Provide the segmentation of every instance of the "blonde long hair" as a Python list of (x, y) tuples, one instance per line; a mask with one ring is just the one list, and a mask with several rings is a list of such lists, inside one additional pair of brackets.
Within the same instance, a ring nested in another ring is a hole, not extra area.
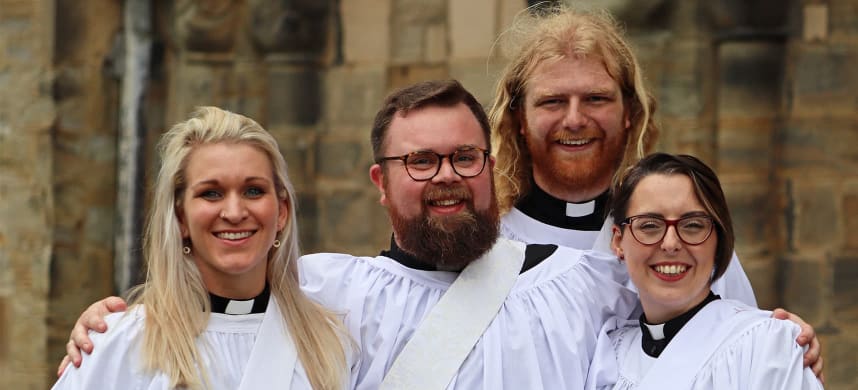
[(148, 266), (146, 282), (132, 292), (132, 303), (144, 305), (146, 314), (143, 347), (145, 368), (164, 372), (170, 379), (171, 387), (180, 386), (199, 388), (209, 384), (206, 369), (196, 364), (203, 361), (194, 340), (206, 328), (211, 309), (208, 293), (198, 270), (192, 260), (182, 253), (183, 242), (177, 215), (182, 212), (182, 198), (187, 185), (185, 175), (189, 155), (196, 146), (222, 142), (251, 145), (267, 155), (271, 163), (278, 199), (286, 201), (289, 215), (285, 227), (276, 235), (282, 244), (268, 252), (267, 280), (296, 346), (298, 356), (314, 389), (336, 389), (341, 387), (347, 369), (342, 341), (347, 339), (337, 317), (305, 296), (300, 289), (296, 262), (299, 254), (294, 191), (287, 175), (286, 164), (273, 137), (252, 119), (214, 107), (201, 107), (186, 121), (176, 124), (162, 138), (159, 145), (162, 164), (156, 181), (152, 207), (144, 236), (144, 253)]
[(495, 98), (489, 113), (496, 153), (495, 176), (500, 209), (502, 213), (507, 211), (529, 192), (532, 175), (532, 163), (528, 148), (520, 132), (522, 126), (515, 111), (524, 109), (523, 101), (528, 82), (537, 66), (545, 61), (577, 56), (584, 56), (601, 60), (604, 64), (609, 75), (619, 84), (631, 123), (627, 136), (622, 160), (613, 179), (615, 183), (620, 173), (651, 151), (659, 130), (652, 118), (655, 108), (655, 99), (646, 89), (637, 60), (623, 37), (622, 29), (607, 11), (591, 11), (575, 10), (567, 6), (559, 5), (546, 8), (531, 8), (520, 13), (509, 30), (503, 33), (498, 42), (502, 57), (506, 52), (509, 61), (496, 85)]

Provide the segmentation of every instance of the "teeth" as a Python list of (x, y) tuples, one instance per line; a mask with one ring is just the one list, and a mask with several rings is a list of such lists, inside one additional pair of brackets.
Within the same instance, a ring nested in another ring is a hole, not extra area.
[(558, 142), (564, 145), (579, 146), (589, 143), (589, 140), (584, 139), (580, 139), (578, 140), (561, 140)]
[(457, 200), (441, 200), (437, 201), (432, 201), (431, 204), (438, 206), (451, 206), (459, 203), (461, 201)]
[(224, 239), (231, 240), (237, 240), (249, 237), (254, 233), (250, 231), (245, 231), (247, 232), (232, 233), (234, 232), (225, 232), (219, 233), (218, 232), (217, 237)]
[(655, 271), (663, 274), (670, 275), (675, 275), (683, 273), (687, 270), (687, 265), (658, 265), (654, 267)]

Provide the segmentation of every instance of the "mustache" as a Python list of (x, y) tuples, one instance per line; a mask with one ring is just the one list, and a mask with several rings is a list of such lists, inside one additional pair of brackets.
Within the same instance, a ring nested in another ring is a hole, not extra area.
[(467, 188), (462, 185), (450, 186), (443, 186), (431, 185), (426, 188), (423, 196), (424, 202), (429, 202), (447, 199), (458, 199), (466, 201), (470, 201), (472, 198), (472, 194)]

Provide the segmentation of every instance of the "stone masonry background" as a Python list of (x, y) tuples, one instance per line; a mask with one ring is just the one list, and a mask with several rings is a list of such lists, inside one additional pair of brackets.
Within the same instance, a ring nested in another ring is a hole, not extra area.
[[(199, 105), (217, 105), (255, 118), (279, 139), (299, 195), (299, 222), (304, 252), (327, 251), (374, 255), (389, 242), (390, 232), (386, 215), (367, 176), (372, 156), (367, 134), (376, 108), (390, 90), (426, 78), (458, 78), (486, 104), (491, 101), (494, 79), (504, 64), (492, 55), (494, 40), (528, 2), (508, 0), (344, 0), (330, 1), (124, 0), (0, 0), (0, 389), (47, 389), (55, 380), (54, 371), (74, 320), (89, 303), (118, 291), (113, 278), (126, 264), (114, 262), (119, 167), (128, 163), (118, 149), (124, 70), (123, 7), (144, 5), (153, 14), (134, 22), (148, 24), (153, 42), (141, 112), (143, 182), (133, 189), (144, 198), (155, 167), (154, 144), (162, 132)], [(763, 308), (787, 307), (815, 326), (823, 342), (828, 389), (858, 389), (858, 137), (858, 0), (613, 0), (572, 2), (608, 6), (625, 25), (659, 105), (656, 118), (663, 128), (658, 150), (696, 154), (714, 166), (722, 177), (737, 228), (737, 250)], [(140, 257), (138, 244), (130, 254)]]

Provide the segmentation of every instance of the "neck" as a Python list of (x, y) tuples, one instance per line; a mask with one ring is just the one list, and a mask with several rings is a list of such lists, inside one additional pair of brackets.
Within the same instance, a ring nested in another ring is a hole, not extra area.
[(533, 176), (534, 182), (545, 192), (554, 197), (567, 202), (580, 203), (592, 200), (609, 189), (611, 180), (610, 177), (588, 185), (571, 185), (563, 183), (558, 183), (548, 179), (534, 171)]
[(710, 288), (708, 285), (700, 291), (694, 299), (681, 305), (667, 305), (647, 298), (645, 294), (640, 296), (641, 305), (643, 309), (646, 322), (650, 324), (659, 324), (667, 322), (700, 305), (705, 301), (710, 294)]

